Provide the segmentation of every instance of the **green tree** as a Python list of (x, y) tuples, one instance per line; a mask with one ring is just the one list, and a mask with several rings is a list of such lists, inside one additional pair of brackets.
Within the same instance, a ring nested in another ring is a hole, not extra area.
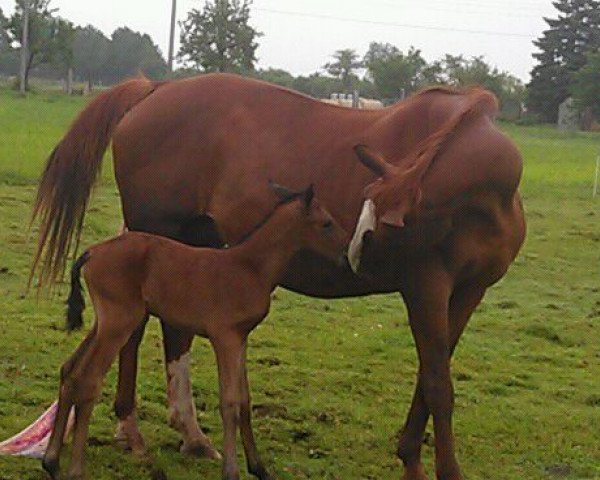
[(7, 30), (8, 26), (8, 20), (5, 16), (1, 8), (0, 9), (0, 52), (7, 51), (10, 47), (10, 38)]
[(462, 56), (446, 55), (443, 60), (436, 62), (438, 71), (437, 78), (440, 82), (458, 87), (481, 86), (493, 92), (500, 101), (502, 112), (505, 117), (513, 119), (520, 116), (525, 94), (525, 87), (519, 79), (490, 65), (480, 56), (469, 59)]
[(11, 45), (12, 41), (10, 37), (8, 29), (9, 27), (9, 20), (4, 15), (1, 8), (0, 10), (0, 74), (9, 75), (16, 75), (18, 72), (18, 53)]
[[(51, 0), (30, 0), (29, 27), (29, 55), (27, 61), (25, 73), (25, 84), (28, 89), (29, 75), (32, 68), (37, 65), (51, 62), (56, 52), (55, 37), (58, 31), (56, 27), (56, 20), (54, 16), (56, 9), (50, 8)], [(12, 39), (20, 45), (22, 37), (23, 23), (24, 0), (16, 0), (15, 11), (10, 20), (8, 29)]]
[(334, 61), (326, 64), (323, 67), (328, 74), (340, 80), (342, 88), (345, 92), (350, 92), (357, 85), (359, 80), (355, 72), (364, 66), (355, 50), (349, 49), (343, 49), (335, 52), (332, 56)]
[[(74, 25), (69, 21), (62, 18), (56, 18), (52, 23), (53, 26), (52, 41), (49, 46), (50, 50), (47, 54), (51, 63), (58, 68), (62, 75), (70, 81), (69, 70), (73, 69), (74, 60), (73, 43), (74, 45), (75, 30)], [(70, 91), (70, 83), (68, 87)]]
[(600, 117), (600, 49), (599, 51), (589, 54), (587, 64), (573, 76), (573, 81), (571, 87), (571, 91), (578, 107), (583, 112), (589, 107), (595, 115)]
[(213, 0), (207, 2), (202, 10), (194, 9), (189, 12), (186, 20), (182, 22), (181, 45), (178, 57), (187, 65), (206, 72), (226, 72), (245, 73), (253, 71), (256, 60), (257, 40), (262, 34), (249, 25), (251, 0)]
[(384, 44), (372, 42), (364, 58), (364, 64), (368, 71), (368, 75), (372, 79), (380, 97), (384, 99), (399, 99), (423, 86), (424, 82), (423, 74), (428, 63), (421, 57), (421, 52), (413, 47), (405, 54), (396, 47), (390, 44)]
[(90, 92), (93, 87), (100, 79), (107, 65), (110, 51), (110, 40), (99, 30), (91, 25), (87, 25), (89, 26), (76, 28), (73, 45), (74, 67), (76, 77), (87, 82)]
[(114, 83), (122, 80), (127, 77), (136, 75), (140, 72), (151, 78), (157, 79), (162, 78), (167, 74), (168, 70), (167, 64), (158, 47), (153, 42), (150, 36), (133, 31), (126, 27), (117, 29), (113, 32), (109, 48), (108, 60), (104, 69), (103, 80), (107, 83)]
[(264, 70), (258, 70), (253, 76), (256, 78), (275, 84), (289, 88), (293, 88), (295, 79), (293, 75), (286, 71), (282, 69), (269, 68)]
[(330, 97), (332, 93), (339, 93), (343, 88), (340, 79), (327, 76), (318, 73), (314, 73), (307, 76), (300, 76), (295, 79), (293, 85), (294, 89), (313, 97), (321, 99)]
[(533, 55), (538, 62), (531, 74), (531, 80), (528, 86), (527, 104), (530, 111), (537, 114), (546, 121), (553, 122), (557, 120), (559, 106), (569, 95), (574, 73), (581, 69), (586, 63), (588, 53), (600, 48), (600, 0), (558, 0), (553, 3), (559, 12), (558, 19), (545, 19), (549, 27), (538, 40), (534, 42), (540, 51)]

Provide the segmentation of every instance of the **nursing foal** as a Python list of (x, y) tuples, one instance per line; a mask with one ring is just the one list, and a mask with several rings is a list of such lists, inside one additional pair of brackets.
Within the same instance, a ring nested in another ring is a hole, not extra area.
[(51, 438), (43, 460), (43, 467), (55, 480), (59, 474), (59, 458), (70, 408), (75, 407), (75, 423), (69, 479), (81, 479), (84, 473), (84, 455), (89, 423), (95, 400), (100, 393), (103, 378), (119, 351), (148, 314), (157, 315), (171, 326), (209, 338), (217, 358), (220, 392), (220, 408), (224, 430), (223, 453), (223, 479), (239, 479), (239, 471), (236, 458), (236, 438), (239, 425), (249, 472), (261, 479), (272, 479), (259, 459), (252, 431), (249, 389), (246, 368), (246, 337), (265, 317), (269, 311), (271, 294), (295, 253), (306, 247), (332, 259), (340, 258), (348, 240), (343, 230), (313, 198), (312, 187), (301, 193), (294, 193), (282, 187), (271, 185), (281, 199), (276, 208), (245, 241), (230, 249), (222, 250), (189, 247), (168, 239), (143, 233), (129, 232), (90, 248), (75, 262), (71, 275), (71, 289), (67, 319), (71, 328), (81, 325), (83, 306), (80, 278), (82, 268), (96, 315), (96, 322), (88, 335), (61, 369), (59, 405)]

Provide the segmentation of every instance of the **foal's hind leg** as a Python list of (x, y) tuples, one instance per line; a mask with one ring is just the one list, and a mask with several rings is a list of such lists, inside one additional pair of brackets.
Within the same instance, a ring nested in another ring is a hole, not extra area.
[(97, 324), (94, 324), (92, 329), (83, 340), (69, 359), (65, 362), (61, 368), (60, 376), (59, 397), (58, 409), (55, 418), (51, 435), (49, 441), (42, 463), (45, 470), (50, 474), (51, 478), (57, 478), (59, 471), (59, 459), (65, 436), (70, 412), (73, 404), (72, 392), (69, 384), (65, 382), (81, 358), (86, 352), (95, 336), (97, 331)]
[(85, 353), (73, 369), (67, 380), (71, 385), (73, 402), (76, 408), (76, 415), (69, 478), (73, 480), (83, 479), (84, 473), (84, 456), (88, 433), (89, 423), (95, 402), (101, 392), (103, 379), (118, 353), (127, 342), (133, 331), (144, 321), (144, 309), (143, 304), (129, 308), (124, 308), (100, 302), (95, 302), (96, 310), (100, 327), (97, 334)]

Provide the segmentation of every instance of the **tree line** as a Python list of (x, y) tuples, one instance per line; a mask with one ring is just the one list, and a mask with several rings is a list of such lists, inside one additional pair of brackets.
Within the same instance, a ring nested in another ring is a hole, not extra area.
[[(316, 97), (328, 97), (333, 93), (349, 93), (357, 89), (362, 96), (380, 99), (387, 103), (396, 101), (424, 87), (441, 83), (462, 87), (477, 84), (488, 88), (499, 97), (505, 117), (519, 118), (525, 104), (529, 120), (556, 122), (559, 105), (572, 95), (579, 109), (600, 115), (600, 0), (555, 0), (554, 5), (558, 11), (558, 18), (545, 19), (549, 27), (535, 43), (538, 49), (534, 56), (537, 62), (528, 85), (524, 85), (519, 79), (488, 64), (483, 58), (447, 54), (443, 58), (429, 62), (416, 47), (404, 51), (389, 43), (372, 42), (363, 56), (351, 49), (342, 49), (333, 53), (331, 60), (314, 74), (295, 76), (281, 68), (256, 69), (256, 53), (262, 33), (251, 26), (251, 0), (207, 0), (201, 8), (192, 9), (181, 24), (180, 47), (178, 58), (181, 68), (170, 73), (160, 51), (148, 35), (135, 32), (125, 27), (117, 29), (109, 38), (93, 26), (76, 27), (50, 7), (51, 0), (30, 0), (32, 6), (30, 42), (31, 46), (28, 70), (35, 70), (36, 75), (58, 78), (72, 70), (77, 80), (87, 82), (90, 87), (98, 83), (112, 84), (141, 71), (151, 78), (178, 77), (207, 72), (232, 72), (255, 77), (295, 89)], [(18, 67), (19, 42), (22, 25), (23, 0), (16, 0), (16, 10), (10, 18), (4, 17), (0, 9), (0, 74), (14, 75)]]
[[(29, 21), (29, 53), (26, 66), (25, 77), (27, 83), (31, 72), (35, 72), (36, 76), (53, 79), (67, 78), (71, 71), (76, 81), (86, 82), (90, 89), (96, 84), (112, 84), (141, 71), (153, 78), (161, 78), (167, 74), (167, 65), (158, 47), (153, 42), (149, 35), (136, 32), (126, 27), (117, 28), (109, 38), (92, 25), (78, 26), (58, 15), (58, 10), (51, 7), (51, 0), (30, 0)], [(16, 0), (14, 14), (7, 19), (0, 8), (0, 75), (15, 76), (19, 73), (21, 41), (23, 29), (24, 0)]]

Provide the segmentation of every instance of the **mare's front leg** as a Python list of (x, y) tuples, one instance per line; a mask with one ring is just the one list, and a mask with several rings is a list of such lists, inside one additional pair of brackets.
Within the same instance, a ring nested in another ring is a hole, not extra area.
[(247, 464), (248, 472), (261, 480), (272, 480), (273, 478), (267, 471), (259, 456), (251, 424), (251, 400), (246, 363), (246, 346), (245, 344), (242, 360), (242, 370), (240, 390), (240, 431), (244, 448)]
[[(405, 470), (403, 480), (428, 480), (421, 462), (421, 450), (425, 430), (430, 414), (424, 397), (422, 377), (419, 373), (410, 410), (399, 440), (397, 453), (404, 464)], [(473, 284), (466, 284), (456, 288), (452, 294), (449, 305), (449, 320), (450, 354), (451, 357), (465, 328), (472, 314), (481, 300), (485, 292), (485, 286), (475, 283)]]
[[(452, 418), (454, 403), (454, 395), (450, 372), (450, 355), (452, 350), (449, 319), (449, 304), (453, 286), (453, 281), (441, 262), (437, 262), (433, 259), (410, 270), (411, 282), (403, 291), (409, 315), (410, 324), (417, 348), (419, 360), (419, 378), (416, 395), (422, 395), (413, 404), (409, 418), (415, 421), (415, 425), (408, 425), (408, 430), (420, 431), (426, 422), (428, 411), (433, 416), (436, 462), (436, 472), (438, 480), (461, 480), (462, 478), (455, 454)], [(408, 472), (416, 479), (426, 478), (419, 460), (416, 464), (407, 457)]]
[(242, 401), (241, 392), (245, 346), (246, 340), (245, 336), (236, 331), (221, 332), (216, 337), (210, 337), (216, 356), (219, 376), (220, 408), (223, 426), (223, 480), (239, 480), (240, 476), (236, 455), (236, 445), (237, 429), (240, 423), (241, 405)]
[(201, 429), (197, 421), (197, 414), (192, 391), (189, 368), (190, 349), (195, 335), (173, 328), (161, 321), (166, 366), (169, 413), (169, 425), (181, 433), (183, 440), (181, 452), (214, 459), (221, 459), (220, 454), (213, 446), (210, 440)]

